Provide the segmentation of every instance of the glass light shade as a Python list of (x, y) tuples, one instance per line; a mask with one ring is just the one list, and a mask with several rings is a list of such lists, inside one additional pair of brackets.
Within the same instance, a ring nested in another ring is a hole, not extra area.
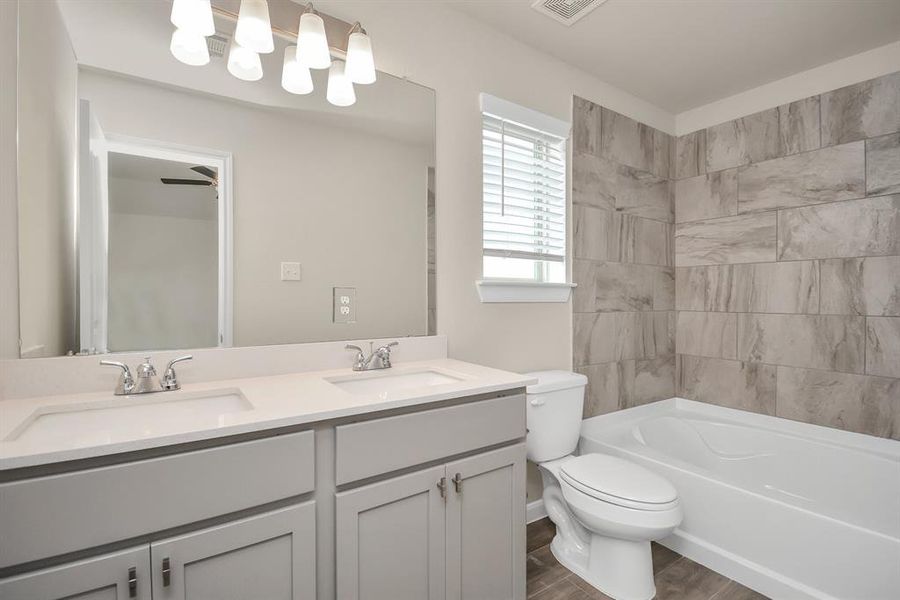
[(270, 53), (274, 51), (274, 41), (270, 21), (267, 0), (242, 0), (237, 25), (235, 31), (234, 38), (241, 46), (259, 54)]
[(329, 103), (336, 106), (345, 107), (353, 105), (356, 100), (355, 92), (352, 83), (345, 73), (345, 62), (340, 60), (335, 60), (332, 64), (329, 73), (326, 97)]
[(203, 36), (211, 36), (216, 32), (210, 0), (174, 0), (170, 20), (177, 29)]
[(297, 60), (311, 69), (325, 69), (331, 66), (331, 58), (324, 26), (324, 21), (320, 16), (311, 12), (305, 12), (300, 18), (297, 47)]
[(314, 88), (309, 68), (299, 63), (296, 57), (296, 46), (287, 46), (284, 51), (284, 58), (281, 85), (287, 91), (293, 94), (301, 95), (311, 93)]
[(207, 45), (206, 38), (202, 35), (181, 29), (176, 29), (172, 35), (170, 46), (170, 51), (176, 59), (185, 64), (192, 66), (202, 66), (210, 63), (210, 57)]
[(360, 84), (370, 84), (376, 82), (376, 72), (372, 50), (371, 41), (368, 35), (362, 32), (355, 32), (349, 36), (346, 60), (346, 74), (353, 83)]
[(239, 79), (246, 81), (256, 81), (262, 78), (263, 72), (260, 57), (256, 52), (242, 46), (234, 40), (232, 40), (227, 63), (227, 69), (231, 74)]

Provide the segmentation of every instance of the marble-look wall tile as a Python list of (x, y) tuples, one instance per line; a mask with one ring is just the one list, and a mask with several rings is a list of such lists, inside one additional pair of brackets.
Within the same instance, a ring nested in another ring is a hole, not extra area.
[(900, 439), (900, 379), (849, 374), (837, 372), (786, 367), (777, 367), (777, 382), (776, 416), (876, 436)]
[(872, 375), (877, 375), (900, 378), (900, 317), (868, 317), (866, 321), (867, 333), (867, 342), (865, 358), (865, 373)]
[(670, 136), (645, 124), (636, 121), (606, 108), (601, 108), (601, 121), (600, 154), (605, 158), (664, 178), (669, 177)]
[(900, 195), (893, 195), (819, 205), (778, 211), (778, 256), (780, 260), (894, 255), (900, 253)]
[(677, 313), (676, 332), (676, 352), (680, 354), (686, 354), (698, 356), (733, 359), (737, 358), (737, 317), (736, 313), (714, 312), (694, 312), (682, 311)]
[(583, 418), (587, 418), (616, 411), (623, 407), (625, 398), (630, 396), (634, 378), (635, 360), (627, 360), (600, 364), (579, 366), (575, 370), (588, 378), (583, 409)]
[(740, 213), (816, 204), (864, 197), (866, 188), (866, 156), (864, 142), (856, 142), (770, 160), (742, 167), (738, 174), (738, 208)]
[(634, 377), (633, 382), (624, 398), (624, 408), (635, 406), (670, 398), (675, 396), (675, 355), (651, 359), (634, 361)]
[(821, 107), (822, 139), (823, 145), (834, 145), (869, 138), (900, 131), (900, 72), (892, 74), (835, 90), (821, 95)]
[(819, 271), (817, 261), (793, 261), (787, 262), (676, 268), (676, 310), (814, 314), (819, 312)]
[(693, 177), (704, 174), (706, 170), (706, 130), (700, 130), (689, 134), (679, 136), (673, 140), (672, 169), (671, 176), (675, 179), (681, 179)]
[(736, 169), (732, 169), (684, 179), (675, 182), (674, 194), (675, 198), (675, 222), (684, 222), (736, 215), (738, 210), (738, 178)]
[(900, 256), (881, 257), (832, 259), (820, 261), (821, 277), (821, 314), (847, 314), (881, 316), (900, 316)]
[(597, 364), (632, 359), (649, 359), (674, 353), (674, 312), (643, 312), (575, 313), (573, 317), (574, 335), (574, 356), (576, 365)]
[(776, 216), (774, 212), (763, 213), (722, 218), (704, 221), (678, 224), (675, 230), (675, 266), (693, 266), (700, 265), (775, 261), (776, 246)]
[(865, 141), (866, 154), (866, 186), (868, 195), (879, 195), (895, 193), (900, 193), (900, 134), (893, 134)]
[(710, 172), (744, 165), (820, 148), (819, 117), (819, 97), (812, 97), (757, 113), (718, 125), (707, 128), (707, 171)]
[(738, 314), (738, 359), (753, 362), (856, 373), (864, 373), (865, 343), (865, 318), (853, 316), (823, 316), (801, 315), (759, 314)]
[(772, 365), (757, 364), (731, 360), (684, 355), (678, 354), (676, 370), (677, 393), (680, 397), (722, 406), (771, 415), (775, 414), (776, 367)]
[(665, 266), (672, 266), (673, 260), (670, 243), (672, 225), (664, 222), (595, 208), (582, 205), (574, 205), (572, 210), (574, 225), (573, 253), (575, 258)]
[(672, 268), (611, 262), (592, 261), (576, 258), (573, 263), (573, 282), (578, 284), (573, 293), (573, 311), (580, 312), (638, 311), (651, 310), (674, 310), (674, 272)]
[(573, 152), (578, 153), (583, 153), (599, 155), (600, 149), (600, 129), (601, 125), (600, 114), (600, 106), (588, 100), (575, 96), (573, 96)]
[(595, 156), (576, 152), (573, 156), (572, 177), (573, 203), (605, 209), (668, 222), (672, 222), (674, 215), (674, 198), (673, 186), (667, 179)]

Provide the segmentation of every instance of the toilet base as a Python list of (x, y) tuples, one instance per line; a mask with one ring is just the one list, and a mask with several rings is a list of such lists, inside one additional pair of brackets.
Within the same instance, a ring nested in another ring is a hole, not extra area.
[(572, 548), (567, 547), (567, 540), (562, 536), (556, 535), (550, 545), (551, 552), (562, 565), (605, 594), (616, 600), (651, 600), (656, 594), (652, 565), (651, 546), (649, 541), (636, 541), (624, 540), (597, 535), (592, 535), (590, 541), (590, 549), (588, 553), (572, 552)]

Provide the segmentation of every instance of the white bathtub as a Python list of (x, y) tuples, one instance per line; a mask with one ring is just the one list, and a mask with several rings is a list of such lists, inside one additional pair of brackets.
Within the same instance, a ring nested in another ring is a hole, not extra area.
[(630, 459), (668, 478), (675, 485), (683, 501), (685, 516), (681, 527), (660, 543), (774, 599), (897, 600), (900, 596), (900, 442), (872, 437), (679, 399), (672, 399), (584, 420), (579, 451), (607, 453)]

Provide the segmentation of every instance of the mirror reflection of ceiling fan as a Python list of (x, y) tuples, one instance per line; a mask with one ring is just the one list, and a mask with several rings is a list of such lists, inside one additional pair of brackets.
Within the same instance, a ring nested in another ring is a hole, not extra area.
[(168, 185), (181, 185), (204, 186), (210, 186), (218, 188), (218, 180), (216, 171), (206, 166), (196, 166), (189, 168), (207, 178), (205, 179), (193, 179), (171, 178), (161, 178), (161, 183)]

